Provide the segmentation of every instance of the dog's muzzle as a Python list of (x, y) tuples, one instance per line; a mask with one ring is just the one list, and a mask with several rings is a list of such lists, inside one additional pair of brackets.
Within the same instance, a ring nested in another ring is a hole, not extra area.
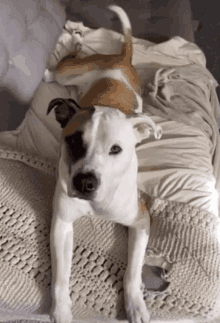
[(94, 173), (90, 172), (86, 172), (88, 173), (78, 173), (75, 177), (74, 176), (72, 181), (73, 189), (74, 189), (79, 193), (79, 197), (83, 198), (88, 199), (92, 198), (99, 185), (99, 182), (97, 178)]

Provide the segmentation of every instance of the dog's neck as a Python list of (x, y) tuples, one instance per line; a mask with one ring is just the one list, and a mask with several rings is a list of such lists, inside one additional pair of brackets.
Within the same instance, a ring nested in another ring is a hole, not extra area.
[(103, 198), (102, 197), (89, 202), (96, 215), (102, 216), (101, 218), (113, 221), (128, 226), (135, 222), (137, 218), (138, 214), (138, 197), (137, 178), (137, 174), (129, 173), (129, 179), (127, 175), (115, 189), (115, 187), (109, 188), (109, 194)]
[(138, 198), (137, 189), (134, 189), (132, 194), (127, 196), (123, 201), (119, 201), (121, 200), (115, 198), (111, 199), (111, 195), (114, 195), (110, 193), (109, 196), (106, 201), (97, 202), (93, 201), (89, 202), (91, 206), (94, 211), (95, 215), (100, 217), (101, 218), (115, 222), (123, 225), (128, 226), (132, 225), (137, 219), (138, 215)]

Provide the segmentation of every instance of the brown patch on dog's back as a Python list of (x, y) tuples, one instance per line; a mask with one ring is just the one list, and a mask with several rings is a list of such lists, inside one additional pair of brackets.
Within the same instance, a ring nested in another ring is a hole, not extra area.
[[(60, 73), (61, 77), (70, 77), (79, 75), (96, 70), (109, 70), (120, 69), (124, 72), (128, 79), (131, 85), (137, 93), (141, 94), (141, 86), (139, 76), (135, 68), (132, 64), (130, 55), (124, 56), (126, 52), (125, 49), (122, 54), (107, 55), (97, 54), (83, 58), (78, 58), (78, 57), (70, 59), (68, 57), (62, 61), (57, 64), (56, 70)], [(129, 52), (133, 52), (130, 49)]]
[(126, 114), (129, 114), (133, 112), (135, 108), (138, 104), (135, 93), (125, 84), (117, 80), (110, 78), (103, 78), (95, 83), (85, 95), (80, 102), (81, 107), (85, 107), (89, 105), (96, 105), (116, 108), (120, 110)]

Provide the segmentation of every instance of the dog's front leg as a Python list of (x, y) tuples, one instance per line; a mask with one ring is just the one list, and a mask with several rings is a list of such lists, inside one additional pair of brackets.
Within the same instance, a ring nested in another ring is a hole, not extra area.
[(129, 227), (128, 252), (128, 263), (125, 274), (124, 279), (124, 290), (125, 306), (127, 317), (130, 323), (148, 323), (150, 320), (150, 316), (143, 299), (143, 295), (141, 290), (142, 274), (142, 269), (144, 261), (145, 254), (148, 241), (150, 228), (150, 220), (148, 216), (144, 221), (144, 224), (138, 227)]
[(51, 314), (52, 320), (56, 323), (71, 323), (72, 319), (71, 305), (72, 305), (71, 299), (69, 293), (69, 280), (71, 272), (72, 255), (73, 247), (73, 222), (67, 222), (62, 219), (57, 214), (53, 216), (52, 221), (50, 239), (51, 256), (52, 266), (52, 280), (51, 285), (52, 305)]

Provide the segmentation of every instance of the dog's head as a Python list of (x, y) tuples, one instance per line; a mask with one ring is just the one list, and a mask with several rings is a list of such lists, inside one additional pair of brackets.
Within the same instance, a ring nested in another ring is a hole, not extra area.
[(100, 107), (94, 107), (82, 108), (72, 99), (56, 99), (50, 102), (48, 109), (48, 113), (55, 107), (56, 120), (60, 123), (63, 130), (63, 137), (61, 145), (61, 157), (68, 172), (67, 194), (71, 197), (76, 197), (87, 200), (101, 201), (115, 193), (120, 186), (129, 187), (136, 187), (137, 167), (137, 159), (135, 151), (135, 145), (144, 138), (148, 137), (152, 129), (156, 138), (159, 139), (161, 135), (161, 129), (155, 125), (149, 117), (137, 116), (132, 118), (131, 115), (127, 116), (117, 109)]

